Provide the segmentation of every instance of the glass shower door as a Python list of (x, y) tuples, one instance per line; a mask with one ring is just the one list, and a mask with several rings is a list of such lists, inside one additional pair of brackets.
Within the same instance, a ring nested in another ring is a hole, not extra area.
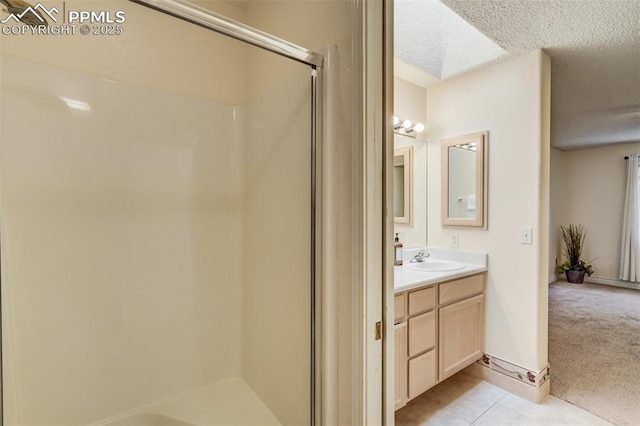
[[(127, 1), (112, 1), (107, 7), (125, 12), (127, 18), (122, 35), (3, 36), (0, 60), (0, 165), (3, 415), (5, 425), (74, 424), (307, 424), (311, 423), (312, 379), (312, 143), (314, 108), (312, 67)], [(68, 1), (65, 6), (93, 8), (98, 2)]]

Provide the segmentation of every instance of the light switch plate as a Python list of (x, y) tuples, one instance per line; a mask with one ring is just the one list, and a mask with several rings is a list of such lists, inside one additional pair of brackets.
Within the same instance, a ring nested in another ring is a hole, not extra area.
[(522, 227), (521, 230), (521, 244), (532, 244), (532, 227)]

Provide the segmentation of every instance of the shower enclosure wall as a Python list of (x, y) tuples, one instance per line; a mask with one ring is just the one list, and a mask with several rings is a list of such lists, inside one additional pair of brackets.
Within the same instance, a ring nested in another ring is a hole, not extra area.
[[(313, 67), (128, 1), (66, 1), (66, 8), (126, 11), (123, 36), (3, 36), (0, 67), (0, 152), (3, 417), (4, 425), (155, 424), (310, 424), (312, 420), (312, 337), (314, 254), (314, 144), (317, 97)], [(245, 11), (229, 3), (211, 2), (218, 12), (242, 21)]]

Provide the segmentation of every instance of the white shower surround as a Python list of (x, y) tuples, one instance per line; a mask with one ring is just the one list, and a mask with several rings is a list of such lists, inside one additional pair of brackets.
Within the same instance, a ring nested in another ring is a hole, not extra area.
[[(248, 224), (243, 208), (252, 198), (243, 182), (253, 177), (255, 190), (265, 178), (255, 166), (265, 159), (255, 155), (253, 167), (246, 167), (245, 127), (254, 128), (254, 143), (264, 145), (269, 138), (259, 118), (271, 110), (278, 130), (286, 129), (288, 138), (273, 133), (269, 139), (292, 145), (291, 128), (303, 126), (311, 114), (297, 103), (288, 108), (295, 116), (284, 114), (286, 107), (274, 108), (273, 93), (265, 93), (257, 104), (253, 101), (254, 120), (248, 125), (244, 108), (97, 78), (2, 57), (2, 158), (3, 250), (3, 300), (6, 415), (10, 423), (92, 423), (192, 389), (214, 386), (220, 395), (237, 395), (237, 405), (262, 417), (261, 424), (279, 424), (276, 418), (243, 379), (247, 366), (267, 371), (265, 360), (255, 360), (241, 351), (253, 342), (245, 306), (252, 306), (245, 289), (252, 281), (243, 270), (243, 244), (253, 242), (242, 236)], [(296, 372), (296, 349), (309, 323), (302, 309), (303, 319), (283, 329), (299, 329), (283, 360)], [(306, 374), (295, 373), (297, 380), (308, 381), (308, 353), (301, 365)], [(308, 76), (286, 84), (308, 89)], [(70, 106), (69, 99), (89, 105), (82, 110)], [(295, 179), (296, 188), (309, 191), (304, 179)], [(206, 391), (190, 393), (201, 405)], [(264, 378), (282, 370), (273, 364)], [(215, 424), (215, 417), (199, 419), (200, 423)], [(278, 101), (296, 101), (289, 92)], [(308, 260), (296, 244), (290, 248)], [(308, 163), (299, 171), (308, 177)], [(308, 207), (308, 197), (298, 201)], [(308, 284), (308, 272), (301, 272)]]
[(277, 426), (281, 424), (242, 378), (228, 378), (207, 386), (185, 392), (161, 401), (144, 406), (103, 422), (100, 422), (93, 426), (194, 426), (198, 425), (227, 426), (259, 425), (266, 426)]
[[(6, 350), (12, 355), (14, 370), (4, 369), (10, 383), (4, 395), (17, 394), (22, 422), (88, 423), (136, 404), (241, 373), (240, 359), (241, 313), (229, 301), (240, 303), (242, 279), (237, 251), (240, 247), (241, 218), (235, 212), (241, 208), (242, 169), (230, 166), (242, 163), (241, 108), (86, 76), (11, 59), (2, 58), (2, 182), (4, 263), (3, 268), (3, 302), (9, 338)], [(58, 98), (62, 96), (91, 104), (92, 112), (74, 110)], [(217, 239), (228, 241), (229, 247), (215, 245)]]

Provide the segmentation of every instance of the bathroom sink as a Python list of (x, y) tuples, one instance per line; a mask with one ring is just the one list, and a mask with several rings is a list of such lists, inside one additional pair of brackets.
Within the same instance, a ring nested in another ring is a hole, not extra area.
[(406, 268), (422, 271), (437, 272), (453, 271), (462, 269), (466, 266), (461, 263), (447, 261), (435, 260), (427, 259), (426, 261), (413, 263), (409, 262), (405, 263)]

